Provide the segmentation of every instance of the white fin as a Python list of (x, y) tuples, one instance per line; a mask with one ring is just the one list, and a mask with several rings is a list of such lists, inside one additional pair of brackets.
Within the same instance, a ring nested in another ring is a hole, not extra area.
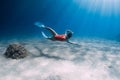
[(48, 38), (48, 36), (46, 36), (44, 32), (41, 32), (44, 38)]
[(38, 22), (35, 22), (34, 25), (36, 25), (36, 26), (41, 28), (44, 27), (45, 27), (42, 23)]

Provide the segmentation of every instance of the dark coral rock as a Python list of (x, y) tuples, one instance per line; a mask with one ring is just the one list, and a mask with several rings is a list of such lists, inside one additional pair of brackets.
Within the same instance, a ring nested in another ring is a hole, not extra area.
[(23, 45), (16, 43), (18, 44), (10, 44), (6, 50), (5, 54), (4, 54), (7, 58), (18, 59), (26, 57), (28, 55), (28, 51), (25, 49)]

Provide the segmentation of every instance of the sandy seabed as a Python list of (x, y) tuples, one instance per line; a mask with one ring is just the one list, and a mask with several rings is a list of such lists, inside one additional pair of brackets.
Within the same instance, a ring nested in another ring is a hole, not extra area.
[[(43, 39), (42, 40), (38, 39), (29, 39), (21, 40), (17, 40), (13, 39), (15, 40), (5, 40), (0, 41), (0, 80), (119, 80), (120, 78), (120, 43), (115, 41), (106, 40), (98, 39), (81, 39), (73, 40), (76, 42), (80, 44), (81, 45), (75, 45), (69, 44), (65, 42), (56, 42), (50, 41)], [(17, 60), (15, 59), (8, 59), (3, 56), (4, 52), (5, 52), (6, 48), (10, 43), (20, 43), (24, 45), (26, 49), (30, 52), (28, 56), (26, 58)]]

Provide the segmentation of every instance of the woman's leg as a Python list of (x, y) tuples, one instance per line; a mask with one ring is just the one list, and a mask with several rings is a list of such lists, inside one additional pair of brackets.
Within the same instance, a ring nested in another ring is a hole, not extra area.
[(49, 27), (41, 27), (48, 30), (52, 33), (53, 36), (57, 35), (56, 31)]

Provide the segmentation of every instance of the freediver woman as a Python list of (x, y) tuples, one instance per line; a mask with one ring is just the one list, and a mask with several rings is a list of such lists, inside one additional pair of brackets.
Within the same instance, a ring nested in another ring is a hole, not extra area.
[(40, 24), (41, 23), (35, 23), (35, 25), (41, 28), (48, 30), (50, 33), (51, 31), (52, 36), (50, 37), (46, 36), (44, 32), (41, 32), (43, 36), (47, 39), (54, 41), (63, 41), (67, 42), (71, 44), (80, 45), (74, 42), (69, 41), (70, 38), (72, 37), (73, 33), (71, 30), (66, 30), (65, 34), (59, 34), (54, 30), (52, 28), (48, 27), (45, 26)]

